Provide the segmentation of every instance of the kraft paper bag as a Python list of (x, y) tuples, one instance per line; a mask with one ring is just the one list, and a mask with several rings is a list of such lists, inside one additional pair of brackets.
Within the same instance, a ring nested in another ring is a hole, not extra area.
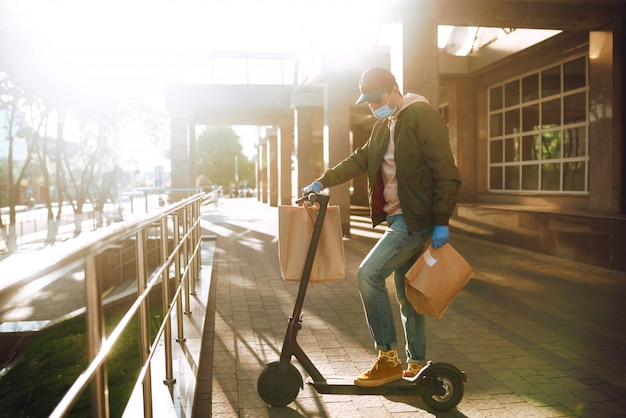
[[(278, 243), (279, 247), (279, 257), (283, 279), (289, 281), (301, 281), (304, 267), (313, 231), (314, 223), (320, 207), (314, 206), (309, 207), (280, 205), (278, 209), (279, 225)], [(339, 206), (328, 206), (323, 225), (322, 230), (309, 281), (315, 283), (339, 280), (345, 277), (345, 260), (343, 238)]]
[(431, 246), (423, 253), (405, 275), (405, 285), (407, 298), (417, 312), (440, 319), (455, 297), (463, 288), (471, 278), (473, 273), (471, 267), (463, 257), (449, 244), (446, 244), (440, 248), (436, 249)]

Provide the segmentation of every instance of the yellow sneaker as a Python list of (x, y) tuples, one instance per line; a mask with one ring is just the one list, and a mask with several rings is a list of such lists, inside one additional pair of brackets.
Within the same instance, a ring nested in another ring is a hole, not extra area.
[(402, 380), (402, 366), (400, 362), (394, 367), (390, 365), (387, 361), (377, 358), (371, 368), (357, 377), (354, 381), (355, 386), (370, 387), (380, 386), (397, 380)]
[(408, 363), (408, 368), (403, 373), (402, 377), (405, 378), (411, 378), (415, 377), (424, 366), (418, 363)]

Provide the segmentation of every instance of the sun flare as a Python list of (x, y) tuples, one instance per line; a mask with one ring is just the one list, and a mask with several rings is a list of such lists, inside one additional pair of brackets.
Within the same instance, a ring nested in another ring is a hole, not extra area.
[[(216, 67), (214, 60), (206, 58), (216, 54), (259, 53), (296, 53), (303, 50), (346, 50), (364, 43), (376, 43), (381, 36), (381, 27), (371, 25), (382, 0), (295, 1), (291, 0), (169, 1), (131, 1), (25, 0), (16, 2), (11, 14), (13, 26), (19, 29), (18, 57), (35, 56), (26, 62), (36, 63), (38, 69), (30, 75), (66, 84), (77, 90), (101, 94), (134, 94), (169, 83), (185, 81), (184, 73), (208, 74)], [(224, 74), (233, 74), (240, 70), (242, 60), (234, 60), (228, 65), (222, 66)], [(274, 67), (268, 67), (264, 72), (275, 71)], [(208, 82), (215, 81), (215, 75)]]

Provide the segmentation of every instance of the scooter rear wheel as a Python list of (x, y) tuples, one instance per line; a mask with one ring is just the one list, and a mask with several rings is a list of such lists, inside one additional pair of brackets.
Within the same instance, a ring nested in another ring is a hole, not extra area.
[(294, 401), (303, 385), (302, 376), (295, 366), (289, 364), (286, 375), (279, 367), (280, 362), (274, 362), (267, 365), (266, 369), (261, 373), (257, 381), (257, 390), (261, 398), (267, 403), (273, 406), (285, 406)]
[(429, 377), (438, 380), (441, 384), (445, 392), (443, 395), (423, 395), (422, 398), (427, 405), (436, 410), (446, 410), (456, 407), (462, 399), (464, 394), (464, 385), (462, 377), (454, 371), (446, 367), (437, 367), (437, 365), (433, 365), (426, 372)]

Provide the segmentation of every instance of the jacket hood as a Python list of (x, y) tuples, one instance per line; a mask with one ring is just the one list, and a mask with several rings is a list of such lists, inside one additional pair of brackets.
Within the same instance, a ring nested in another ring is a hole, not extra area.
[(400, 108), (398, 113), (402, 111), (410, 105), (419, 102), (423, 102), (429, 104), (430, 104), (429, 100), (425, 97), (418, 94), (410, 93), (408, 93), (403, 96), (404, 97), (404, 101), (402, 107)]

